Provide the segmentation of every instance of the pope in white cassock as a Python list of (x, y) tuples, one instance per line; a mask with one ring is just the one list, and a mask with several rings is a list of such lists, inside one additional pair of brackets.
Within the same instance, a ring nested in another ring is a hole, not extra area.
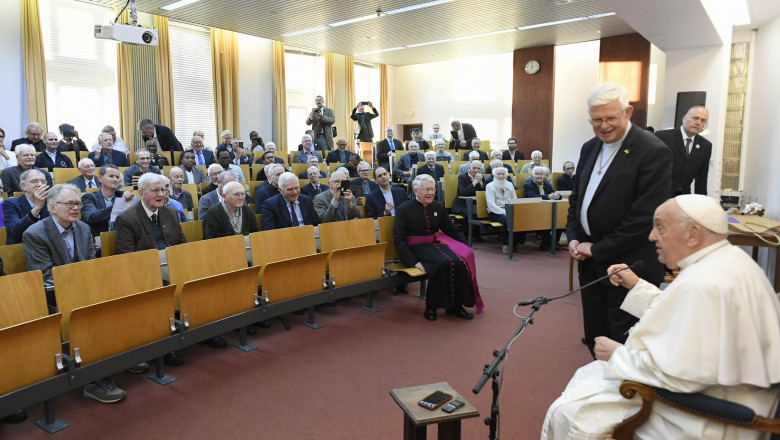
[[(727, 243), (727, 219), (718, 203), (702, 195), (681, 195), (660, 205), (654, 214), (654, 226), (649, 237), (656, 245), (660, 261), (670, 267), (680, 267), (679, 276), (663, 291), (641, 279), (628, 269), (611, 276), (611, 283), (631, 289), (620, 308), (640, 318), (623, 345), (604, 337), (596, 338), (596, 360), (578, 370), (561, 396), (551, 405), (543, 426), (542, 439), (606, 439), (619, 422), (637, 412), (641, 404), (639, 395), (628, 401), (619, 394), (619, 386), (624, 379), (683, 393), (702, 393), (748, 406), (761, 415), (773, 414), (780, 381), (780, 304), (764, 272), (744, 251)], [(759, 439), (760, 432), (731, 427), (691, 416), (664, 405), (653, 405), (653, 412), (647, 422), (635, 432), (635, 439)], [(621, 264), (610, 266), (609, 273), (627, 266)]]

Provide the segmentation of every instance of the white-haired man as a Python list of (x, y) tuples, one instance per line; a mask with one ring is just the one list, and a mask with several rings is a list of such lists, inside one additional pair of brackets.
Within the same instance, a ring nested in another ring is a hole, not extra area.
[(329, 189), (317, 195), (314, 199), (314, 208), (320, 223), (348, 220), (356, 218), (362, 218), (362, 214), (357, 205), (357, 203), (352, 192), (349, 188), (350, 184), (346, 174), (340, 171), (335, 171), (331, 176), (329, 183)]
[(261, 213), (262, 204), (266, 200), (274, 196), (279, 193), (278, 179), (285, 170), (283, 166), (278, 164), (271, 164), (266, 171), (268, 177), (266, 185), (258, 185), (255, 191), (254, 197), (256, 213)]
[(412, 169), (417, 167), (418, 163), (422, 163), (424, 160), (421, 154), (418, 153), (419, 147), (416, 141), (411, 141), (407, 144), (409, 152), (403, 154), (393, 168), (393, 173), (400, 177), (403, 182), (410, 182), (412, 175)]
[(531, 154), (531, 162), (526, 164), (521, 167), (520, 173), (532, 173), (534, 168), (539, 167), (548, 167), (542, 161), (542, 153), (538, 150), (534, 150)]
[(33, 146), (36, 152), (41, 152), (45, 149), (45, 145), (42, 139), (43, 129), (41, 125), (37, 122), (30, 122), (25, 129), (25, 137), (14, 140), (11, 145), (11, 151), (15, 151), (17, 146), (25, 144)]
[(450, 162), (455, 159), (452, 154), (446, 150), (446, 140), (442, 139), (435, 140), (436, 156), (436, 161), (445, 161)]
[(199, 201), (198, 215), (198, 219), (203, 219), (209, 208), (214, 205), (221, 203), (223, 199), (221, 188), (227, 183), (235, 181), (235, 177), (231, 172), (222, 170), (217, 164), (212, 164), (216, 166), (215, 170), (216, 174), (215, 179), (217, 183), (214, 190), (205, 195), (202, 196)]
[[(604, 336), (597, 337), (595, 343), (596, 361), (579, 369), (562, 395), (551, 405), (543, 427), (542, 439), (610, 437), (615, 425), (638, 410), (641, 399), (624, 399), (618, 389), (623, 380), (630, 380), (680, 393), (700, 393), (748, 406), (759, 415), (767, 416), (777, 400), (780, 377), (777, 361), (780, 357), (780, 303), (763, 270), (744, 252), (727, 242), (728, 221), (718, 201), (703, 196), (689, 194), (670, 199), (655, 210), (649, 241), (655, 245), (658, 260), (670, 268), (680, 267), (680, 274), (662, 291), (652, 283), (640, 278), (622, 263), (609, 266), (603, 274), (609, 273), (612, 284), (629, 290), (620, 308), (638, 318), (623, 344)], [(747, 439), (759, 438), (760, 433), (689, 415), (670, 406), (654, 404), (648, 420), (634, 432), (634, 438)]]
[(74, 184), (80, 189), (82, 193), (85, 193), (88, 188), (99, 188), (101, 185), (100, 181), (95, 176), (96, 168), (92, 160), (87, 158), (79, 160), (77, 167), (81, 175), (70, 180), (66, 183)]
[(17, 145), (16, 151), (17, 165), (7, 168), (0, 173), (0, 181), (2, 181), (5, 192), (10, 196), (17, 192), (24, 191), (21, 187), (20, 180), (21, 175), (26, 171), (32, 169), (37, 169), (41, 171), (45, 178), (48, 185), (53, 186), (51, 176), (46, 170), (34, 167), (36, 156), (35, 148), (27, 144)]
[(183, 170), (178, 167), (171, 167), (168, 177), (170, 181), (170, 198), (180, 203), (186, 210), (191, 212), (194, 207), (194, 202), (192, 196), (188, 191), (184, 191), (182, 187), (185, 179)]
[[(486, 185), (486, 201), (488, 213), (488, 217), (490, 221), (500, 223), (504, 226), (500, 229), (498, 236), (499, 240), (502, 244), (502, 251), (507, 254), (509, 249), (508, 242), (508, 237), (506, 213), (506, 205), (517, 199), (514, 185), (507, 178), (508, 174), (506, 169), (502, 167), (496, 167), (492, 172), (493, 180)], [(515, 251), (522, 254), (526, 253), (523, 244), (525, 240), (525, 232), (514, 232), (513, 242)]]
[(305, 195), (301, 194), (298, 179), (292, 172), (284, 172), (278, 177), (279, 193), (264, 201), (262, 205), (262, 225), (264, 231), (283, 228), (317, 224), (316, 216), (313, 208), (312, 199)]

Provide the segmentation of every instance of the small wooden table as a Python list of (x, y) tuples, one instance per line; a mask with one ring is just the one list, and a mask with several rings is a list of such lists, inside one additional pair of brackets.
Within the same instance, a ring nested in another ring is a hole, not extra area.
[[(438, 424), (438, 440), (459, 440), (461, 436), (461, 420), (479, 416), (479, 411), (454, 390), (447, 382), (438, 383), (392, 390), (390, 394), (396, 402), (404, 411), (404, 440), (425, 440), (427, 436), (427, 425)], [(465, 402), (464, 406), (451, 413), (444, 412), (441, 407), (432, 411), (419, 406), (418, 402), (435, 391), (442, 391), (452, 395), (454, 400), (459, 398)]]

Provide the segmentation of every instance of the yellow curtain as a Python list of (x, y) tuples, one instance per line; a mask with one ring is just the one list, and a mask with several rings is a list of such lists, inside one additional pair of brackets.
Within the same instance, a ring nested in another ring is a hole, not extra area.
[(284, 42), (273, 41), (274, 84), (275, 105), (276, 113), (276, 138), (277, 152), (288, 153), (287, 144), (287, 126), (286, 103), (286, 86), (285, 73)]
[[(381, 138), (384, 138), (384, 129), (388, 124), (387, 120), (388, 98), (388, 80), (387, 65), (383, 64), (379, 64), (380, 72), (380, 120), (381, 122), (380, 133), (376, 134)], [(398, 137), (402, 139), (402, 135)]]
[(323, 56), (325, 61), (325, 98), (326, 106), (329, 107), (334, 108), (336, 104), (335, 100), (336, 90), (336, 83), (334, 61), (333, 53), (329, 52), (323, 52)]
[(160, 125), (168, 126), (171, 130), (175, 132), (175, 123), (173, 99), (173, 90), (170, 53), (168, 21), (168, 18), (155, 15), (153, 17), (153, 25), (158, 31), (158, 44), (155, 50), (155, 72), (156, 76), (159, 122)]
[[(131, 151), (137, 149), (135, 142), (136, 127), (133, 94), (133, 71), (131, 53), (132, 55), (132, 46), (117, 43), (117, 61), (118, 87), (120, 118), (119, 136), (124, 140), (125, 144)], [(129, 23), (129, 12), (125, 11), (119, 18), (118, 23)], [(120, 9), (116, 8), (114, 13), (118, 13)]]
[(240, 130), (239, 121), (239, 89), (238, 66), (238, 54), (237, 33), (215, 28), (211, 28), (213, 79), (217, 134), (219, 134), (224, 130), (230, 130), (234, 133), (234, 137), (239, 137)]
[(345, 62), (344, 66), (345, 72), (344, 78), (345, 84), (345, 98), (346, 124), (344, 128), (342, 136), (346, 138), (352, 151), (358, 152), (360, 150), (356, 146), (356, 142), (354, 138), (354, 122), (350, 118), (352, 109), (355, 103), (354, 66), (354, 56), (345, 56)]
[(40, 20), (38, 0), (21, 0), (22, 41), (28, 114), (28, 121), (38, 122), (42, 125), (44, 134), (47, 130), (46, 95), (46, 84), (45, 61)]

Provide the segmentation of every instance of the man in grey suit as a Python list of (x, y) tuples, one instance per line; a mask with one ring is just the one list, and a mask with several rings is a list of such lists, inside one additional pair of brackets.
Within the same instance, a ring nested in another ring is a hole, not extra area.
[(319, 149), (324, 152), (333, 149), (333, 140), (332, 125), (335, 121), (335, 117), (333, 109), (324, 106), (324, 98), (318, 95), (315, 99), (315, 103), (317, 107), (313, 108), (309, 116), (306, 121), (306, 125), (311, 125), (313, 133), (314, 141)]
[(199, 184), (204, 183), (209, 183), (210, 180), (201, 168), (196, 166), (196, 160), (194, 150), (187, 150), (182, 153), (181, 163), (180, 167), (184, 173), (184, 184), (191, 183)]
[(85, 223), (89, 225), (92, 234), (95, 238), (102, 232), (110, 231), (110, 219), (112, 210), (117, 197), (123, 198), (128, 203), (134, 196), (131, 191), (122, 191), (123, 185), (123, 179), (121, 174), (116, 166), (112, 164), (106, 164), (100, 169), (99, 178), (101, 184), (100, 191), (85, 194), (82, 198), (82, 218)]
[(80, 189), (82, 193), (85, 193), (87, 188), (99, 188), (101, 184), (95, 176), (96, 167), (93, 161), (87, 157), (78, 161), (77, 167), (81, 174), (81, 175), (70, 180), (66, 183), (74, 184)]
[(305, 134), (302, 138), (301, 147), (302, 145), (302, 150), (297, 153), (294, 157), (293, 163), (298, 163), (307, 164), (310, 157), (315, 157), (318, 159), (318, 164), (323, 162), (322, 156), (313, 149), (313, 141), (311, 135)]
[(402, 182), (407, 182), (411, 181), (412, 175), (412, 168), (418, 164), (422, 165), (424, 162), (424, 158), (418, 152), (419, 147), (416, 141), (411, 141), (407, 144), (409, 152), (402, 155), (401, 156), (393, 169), (394, 174), (401, 176)]
[(202, 219), (205, 217), (206, 213), (211, 206), (218, 204), (222, 202), (222, 189), (225, 184), (236, 180), (234, 174), (229, 171), (222, 171), (219, 175), (217, 188), (213, 191), (211, 191), (199, 199), (198, 215), (197, 219)]
[(361, 212), (353, 195), (351, 190), (348, 189), (341, 192), (341, 182), (347, 179), (347, 174), (336, 170), (331, 176), (328, 190), (317, 195), (314, 199), (314, 208), (320, 223), (347, 220), (357, 218), (362, 218)]

